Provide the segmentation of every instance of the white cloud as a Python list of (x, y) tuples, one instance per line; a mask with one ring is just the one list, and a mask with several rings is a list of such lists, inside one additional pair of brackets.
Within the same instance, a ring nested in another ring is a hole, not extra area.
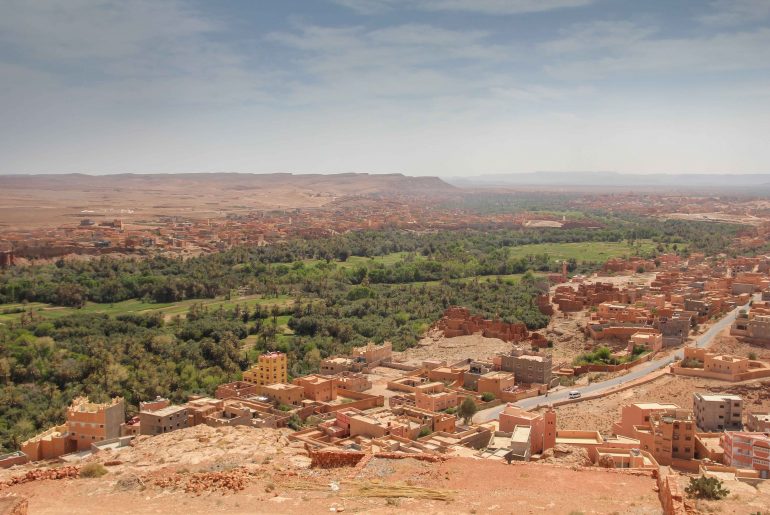
[(550, 54), (558, 54), (579, 53), (589, 51), (612, 51), (619, 48), (626, 48), (648, 37), (657, 32), (657, 28), (650, 26), (643, 26), (627, 21), (594, 21), (596, 22), (576, 24), (560, 31), (561, 38), (554, 40), (548, 41), (540, 45), (541, 49)]
[(542, 12), (559, 9), (581, 7), (592, 4), (596, 0), (332, 0), (333, 2), (366, 15), (378, 14), (395, 8), (437, 12), (442, 11), (477, 13), (491, 15), (512, 15), (528, 13)]
[(563, 80), (594, 80), (616, 75), (630, 77), (636, 74), (674, 73), (680, 76), (689, 76), (693, 74), (747, 70), (770, 70), (770, 29), (764, 28), (735, 32), (724, 32), (688, 37), (651, 37), (658, 32), (653, 28), (625, 22), (611, 22), (601, 21), (586, 25), (578, 25), (564, 32), (568, 36), (542, 44), (540, 48), (550, 59), (544, 68), (553, 76)]
[(707, 25), (718, 26), (726, 26), (737, 25), (760, 22), (770, 17), (770, 1), (766, 0), (714, 0), (709, 5), (710, 11), (698, 17), (699, 21)]
[(293, 102), (321, 104), (350, 104), (360, 100), (366, 103), (396, 97), (433, 99), (487, 89), (492, 78), (497, 75), (494, 66), (508, 60), (513, 53), (488, 41), (488, 34), (482, 31), (451, 30), (422, 24), (406, 24), (371, 30), (361, 27), (346, 27), (336, 28), (302, 25), (290, 32), (273, 32), (266, 37), (271, 41), (301, 52), (296, 62), (299, 68), (293, 76), (297, 78), (290, 85)]
[(31, 71), (46, 74), (63, 89), (52, 93), (90, 96), (94, 100), (125, 102), (131, 98), (153, 101), (216, 103), (262, 98), (264, 77), (247, 67), (240, 54), (214, 38), (225, 28), (189, 8), (187, 4), (174, 0), (159, 2), (148, 0), (129, 1), (117, 0), (5, 0), (0, 21), (0, 43)]

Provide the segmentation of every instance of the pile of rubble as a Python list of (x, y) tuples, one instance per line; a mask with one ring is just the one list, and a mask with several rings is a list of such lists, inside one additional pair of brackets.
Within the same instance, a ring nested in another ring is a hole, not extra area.
[(42, 469), (37, 469), (31, 470), (22, 475), (14, 477), (0, 484), (0, 486), (7, 487), (34, 481), (70, 479), (74, 479), (79, 477), (79, 468), (74, 466), (65, 466), (65, 467)]
[(224, 494), (236, 492), (244, 490), (251, 479), (252, 474), (244, 468), (240, 468), (221, 472), (206, 472), (186, 474), (175, 473), (160, 477), (143, 477), (143, 482), (162, 488), (180, 489), (198, 496), (205, 492), (218, 492)]
[(593, 465), (586, 450), (582, 448), (569, 446), (562, 444), (557, 444), (556, 446), (543, 452), (541, 458), (540, 463), (560, 464), (563, 465), (587, 467)]

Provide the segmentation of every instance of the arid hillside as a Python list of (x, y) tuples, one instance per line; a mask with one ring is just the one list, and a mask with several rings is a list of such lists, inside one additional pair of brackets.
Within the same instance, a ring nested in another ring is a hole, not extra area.
[[(661, 512), (654, 479), (649, 474), (620, 472), (574, 466), (520, 463), (515, 465), (469, 458), (453, 458), (425, 461), (408, 458), (395, 459), (395, 455), (373, 457), (354, 466), (328, 469), (311, 467), (311, 461), (301, 444), (290, 442), (283, 430), (199, 426), (151, 438), (141, 437), (135, 446), (101, 452), (81, 463), (18, 467), (0, 472), (0, 498), (10, 503), (13, 499), (28, 503), (28, 514), (103, 513), (107, 505), (111, 513), (335, 513), (492, 513), (525, 511), (535, 513), (618, 513), (655, 514)], [(559, 488), (543, 495), (543, 484), (559, 484)], [(616, 494), (620, 488), (626, 494), (621, 498)]]
[(59, 225), (85, 215), (118, 217), (127, 220), (139, 220), (161, 216), (182, 216), (192, 218), (220, 217), (225, 214), (256, 210), (321, 207), (339, 198), (364, 195), (391, 197), (426, 197), (435, 198), (454, 194), (458, 189), (434, 177), (409, 177), (399, 174), (373, 175), (361, 173), (322, 175), (212, 173), (208, 174), (128, 174), (95, 176), (79, 174), (45, 175), (0, 175), (0, 228), (27, 228)]

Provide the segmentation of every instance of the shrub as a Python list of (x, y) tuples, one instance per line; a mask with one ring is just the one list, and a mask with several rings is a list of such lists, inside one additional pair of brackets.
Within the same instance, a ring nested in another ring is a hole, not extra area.
[(481, 397), (484, 402), (489, 402), (495, 399), (495, 395), (491, 392), (483, 392)]
[(426, 436), (430, 434), (431, 432), (431, 430), (427, 427), (423, 427), (425, 428), (422, 428), (419, 434), (420, 439), (421, 438)]
[(462, 418), (467, 425), (478, 410), (477, 405), (471, 397), (466, 397), (463, 401), (459, 407), (458, 411), (458, 415)]
[(748, 353), (748, 358), (751, 360), (755, 360), (757, 359), (757, 355), (754, 351)]
[(81, 478), (97, 478), (102, 476), (108, 473), (107, 469), (100, 463), (93, 462), (85, 465), (81, 468), (79, 474)]
[(297, 415), (298, 414), (292, 414), (287, 423), (287, 426), (292, 429), (296, 431), (300, 430), (302, 426), (302, 423), (300, 419)]
[(703, 368), (703, 362), (699, 360), (692, 358), (686, 358), (681, 361), (681, 367), (684, 368)]
[(692, 497), (703, 499), (718, 500), (724, 498), (729, 494), (729, 490), (725, 489), (721, 480), (711, 477), (702, 476), (698, 478), (690, 478), (690, 484), (685, 488), (685, 492)]

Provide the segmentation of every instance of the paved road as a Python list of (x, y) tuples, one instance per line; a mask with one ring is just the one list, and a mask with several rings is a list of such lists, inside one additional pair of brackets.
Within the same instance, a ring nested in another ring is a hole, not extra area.
[[(675, 361), (683, 359), (683, 350), (680, 349), (673, 354), (641, 364), (634, 368), (627, 374), (601, 382), (592, 383), (587, 386), (561, 390), (550, 393), (546, 396), (540, 396), (524, 399), (514, 404), (517, 406), (526, 409), (534, 408), (539, 405), (568, 399), (568, 391), (577, 390), (584, 396), (591, 394), (600, 393), (617, 386), (638, 379)], [(736, 308), (717, 322), (708, 330), (697, 338), (695, 342), (695, 347), (701, 348), (709, 346), (717, 335), (734, 321), (739, 311), (748, 307), (748, 304)], [(497, 419), (501, 411), (505, 408), (506, 404), (480, 411), (474, 416), (474, 421), (479, 423)]]

